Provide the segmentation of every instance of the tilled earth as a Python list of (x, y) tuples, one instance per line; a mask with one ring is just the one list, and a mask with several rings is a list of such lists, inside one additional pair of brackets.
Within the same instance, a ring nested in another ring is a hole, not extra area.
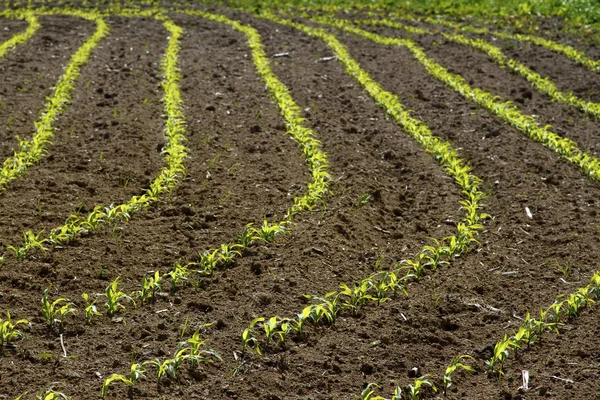
[[(236, 263), (172, 294), (165, 293), (149, 304), (130, 305), (113, 320), (102, 314), (85, 324), (80, 294), (89, 292), (103, 312), (103, 289), (118, 276), (126, 293), (138, 290), (143, 276), (150, 271), (168, 272), (177, 260), (193, 261), (198, 253), (235, 240), (245, 224), (281, 218), (294, 199), (304, 193), (310, 177), (299, 148), (286, 131), (285, 122), (257, 72), (244, 36), (228, 26), (176, 13), (170, 17), (185, 30), (179, 55), (189, 154), (186, 179), (169, 195), (128, 222), (20, 262), (9, 251), (0, 270), (0, 311), (32, 322), (0, 359), (0, 400), (53, 387), (76, 399), (99, 398), (103, 379), (114, 373), (128, 374), (130, 362), (169, 358), (181, 340), (206, 323), (200, 334), (224, 360), (180, 371), (179, 380), (158, 383), (152, 366), (133, 391), (134, 398), (173, 399), (354, 399), (370, 381), (381, 385), (377, 393), (390, 397), (395, 385), (409, 386), (417, 375), (429, 374), (440, 389), (445, 368), (454, 356), (470, 354), (477, 373), (457, 372), (447, 398), (466, 399), (568, 398), (593, 400), (600, 390), (599, 320), (593, 306), (541, 342), (510, 356), (502, 380), (485, 373), (484, 363), (498, 340), (516, 330), (525, 314), (551, 304), (557, 295), (585, 286), (600, 260), (600, 187), (573, 166), (431, 77), (406, 49), (379, 46), (358, 37), (333, 31), (363, 68), (438, 136), (451, 142), (483, 182), (488, 218), (474, 250), (409, 285), (407, 294), (363, 308), (357, 316), (342, 314), (333, 326), (310, 326), (307, 340), (266, 347), (263, 356), (241, 352), (240, 333), (257, 316), (293, 317), (307, 305), (305, 294), (321, 295), (368, 276), (377, 268), (389, 268), (395, 261), (412, 258), (425, 245), (454, 233), (462, 216), (460, 187), (360, 87), (324, 43), (293, 30), (240, 12), (214, 9), (257, 29), (276, 76), (287, 86), (331, 163), (331, 192), (317, 208), (297, 215), (289, 232), (270, 245), (254, 245)], [(56, 123), (57, 129), (49, 154), (0, 195), (1, 246), (17, 245), (24, 230), (49, 231), (75, 212), (85, 216), (96, 204), (119, 204), (144, 191), (163, 166), (164, 126), (160, 66), (168, 35), (158, 21), (140, 18), (108, 17), (111, 30), (82, 69), (69, 107)], [(17, 143), (15, 136), (30, 137), (38, 115), (70, 56), (94, 30), (94, 23), (71, 16), (40, 17), (41, 27), (31, 40), (0, 59), (0, 153), (9, 157)], [(551, 100), (482, 54), (434, 35), (414, 38), (433, 59), (478, 86), (514, 103), (597, 157), (600, 151), (600, 125), (591, 117)], [(498, 40), (508, 54), (552, 79), (558, 87), (591, 101), (600, 101), (600, 81), (595, 74), (561, 56), (531, 45)], [(51, 285), (52, 298), (69, 297), (81, 310), (77, 316), (68, 316), (62, 331), (48, 329), (40, 313), (41, 292)], [(576, 38), (548, 31), (545, 35), (597, 55), (600, 50)], [(0, 41), (27, 26), (22, 22), (0, 19)], [(128, 398), (126, 385), (112, 384), (108, 398)], [(520, 389), (522, 369), (530, 372), (529, 390)], [(402, 37), (403, 32), (378, 28), (380, 34)], [(429, 390), (422, 398), (444, 397)], [(571, 266), (565, 277), (556, 266)], [(64, 357), (59, 334), (69, 357)]]

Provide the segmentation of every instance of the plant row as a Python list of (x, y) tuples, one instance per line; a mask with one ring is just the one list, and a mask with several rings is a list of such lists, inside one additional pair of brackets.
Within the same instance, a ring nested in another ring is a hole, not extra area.
[(547, 332), (559, 332), (559, 327), (572, 318), (578, 317), (582, 310), (599, 299), (600, 299), (600, 272), (596, 272), (592, 277), (589, 284), (568, 295), (558, 295), (554, 303), (545, 309), (540, 309), (540, 314), (539, 319), (531, 317), (529, 313), (526, 316), (523, 323), (515, 334), (511, 336), (506, 335), (495, 344), (492, 358), (486, 361), (486, 365), (491, 373), (503, 374), (503, 364), (508, 357), (511, 350), (515, 351), (521, 348), (525, 345), (530, 346), (537, 342), (541, 341), (543, 334)]
[[(161, 66), (164, 78), (161, 84), (163, 91), (163, 99), (166, 117), (165, 144), (162, 151), (166, 164), (145, 193), (139, 196), (134, 196), (126, 203), (108, 206), (98, 205), (85, 217), (74, 214), (70, 216), (62, 226), (52, 229), (48, 237), (42, 238), (43, 232), (34, 233), (30, 231), (25, 232), (23, 243), (20, 247), (8, 246), (15, 253), (18, 260), (24, 259), (29, 255), (35, 252), (46, 252), (44, 244), (48, 243), (54, 246), (67, 243), (83, 234), (93, 231), (97, 231), (100, 227), (129, 220), (133, 214), (147, 207), (158, 200), (161, 195), (172, 190), (179, 182), (185, 174), (185, 167), (184, 162), (187, 156), (187, 150), (184, 144), (185, 138), (185, 119), (182, 109), (183, 102), (179, 88), (179, 82), (181, 78), (177, 65), (177, 57), (180, 49), (179, 43), (183, 30), (163, 15), (156, 14), (155, 18), (162, 22), (169, 35), (169, 42)], [(149, 16), (153, 14), (145, 12), (136, 13), (132, 12), (126, 16)]]
[[(112, 375), (104, 381), (102, 389), (102, 398), (106, 396), (110, 384), (116, 380), (127, 384), (132, 389), (138, 379), (143, 376), (145, 366), (150, 365), (156, 367), (158, 381), (166, 379), (173, 380), (177, 379), (177, 372), (186, 360), (192, 369), (202, 362), (211, 362), (215, 359), (221, 360), (220, 356), (215, 351), (203, 348), (206, 341), (199, 338), (199, 329), (191, 338), (180, 343), (173, 357), (162, 361), (156, 359), (132, 365), (129, 377), (117, 374)], [(86, 324), (92, 324), (95, 317), (103, 314), (98, 309), (96, 300), (92, 300), (86, 292), (82, 294), (83, 303), (79, 308), (75, 303), (64, 297), (53, 300), (50, 297), (51, 286), (42, 293), (40, 313), (44, 319), (50, 332), (64, 332), (68, 315), (78, 314), (80, 309), (84, 310)], [(115, 317), (121, 311), (127, 309), (123, 302), (128, 301), (137, 307), (136, 298), (143, 304), (156, 299), (157, 294), (161, 293), (161, 285), (163, 278), (158, 271), (148, 277), (144, 277), (142, 281), (142, 288), (130, 294), (123, 292), (119, 287), (119, 276), (106, 287), (104, 294), (105, 299), (104, 306), (107, 317)], [(23, 319), (14, 321), (8, 312), (5, 319), (0, 318), (0, 357), (5, 347), (24, 335), (17, 326), (29, 324), (29, 320)], [(176, 292), (178, 280), (174, 280), (171, 274), (171, 292)], [(187, 321), (180, 336), (185, 336)]]
[[(18, 139), (19, 145), (13, 156), (6, 159), (0, 171), (0, 190), (5, 190), (10, 181), (15, 179), (25, 173), (27, 169), (38, 162), (42, 156), (48, 152), (47, 147), (51, 142), (54, 135), (55, 121), (66, 108), (68, 104), (81, 68), (88, 60), (92, 52), (98, 45), (101, 39), (109, 33), (109, 27), (97, 13), (74, 10), (64, 13), (96, 22), (96, 31), (72, 56), (64, 73), (60, 78), (55, 87), (54, 92), (47, 100), (45, 107), (35, 125), (35, 132), (31, 140)], [(55, 14), (46, 12), (39, 12), (39, 14), (46, 15)], [(33, 26), (37, 29), (37, 20)]]
[(25, 31), (15, 34), (11, 38), (0, 45), (0, 59), (4, 57), (8, 52), (13, 50), (19, 45), (26, 43), (35, 33), (41, 26), (35, 14), (31, 12), (21, 12), (6, 10), (0, 13), (0, 17), (18, 19), (23, 19), (27, 21), (28, 25)]
[[(327, 195), (330, 177), (326, 155), (321, 149), (321, 144), (311, 129), (305, 127), (300, 108), (296, 105), (287, 89), (276, 77), (271, 70), (257, 31), (253, 28), (219, 15), (189, 10), (182, 12), (229, 25), (245, 35), (252, 52), (253, 60), (259, 73), (266, 83), (270, 93), (276, 101), (286, 121), (288, 132), (301, 148), (312, 178), (304, 195), (293, 199), (294, 203), (287, 211), (285, 219), (280, 222), (264, 222), (260, 228), (245, 227), (239, 235), (245, 247), (256, 238), (262, 238), (264, 242), (272, 241), (276, 235), (285, 232), (291, 223), (292, 216), (303, 210), (310, 210)], [(67, 243), (80, 235), (96, 230), (105, 225), (128, 220), (133, 213), (145, 208), (158, 199), (161, 193), (170, 190), (185, 171), (183, 162), (186, 155), (182, 141), (185, 128), (183, 117), (177, 110), (181, 100), (178, 90), (174, 90), (173, 84), (163, 84), (167, 115), (167, 134), (169, 139), (164, 150), (168, 165), (143, 196), (135, 196), (125, 204), (107, 206), (99, 205), (86, 217), (71, 215), (63, 225), (52, 230), (47, 238), (41, 238), (42, 232), (36, 234), (30, 231), (24, 232), (24, 241), (20, 247), (9, 246), (20, 260), (35, 252), (46, 252), (44, 244), (48, 243), (54, 246)], [(234, 258), (242, 254), (238, 251), (226, 251), (235, 249), (234, 244), (224, 244), (220, 248), (207, 250), (199, 255), (199, 262), (191, 261), (184, 266), (188, 269), (201, 269), (204, 275), (210, 275), (216, 265), (223, 249)], [(171, 38), (163, 66), (166, 76), (165, 81), (177, 82), (180, 75), (174, 76), (176, 66), (170, 74), (166, 68), (170, 65), (174, 66), (176, 53), (170, 52), (174, 36), (172, 31), (176, 26), (166, 19), (164, 24), (171, 34)], [(118, 15), (131, 17), (152, 15), (152, 11), (140, 11), (121, 9)], [(158, 13), (157, 18), (165, 19)]]
[[(253, 54), (253, 59), (279, 106), (288, 124), (288, 131), (301, 145), (313, 178), (308, 191), (302, 198), (295, 199), (284, 221), (280, 223), (270, 223), (265, 220), (261, 226), (254, 228), (251, 223), (245, 227), (240, 234), (237, 243), (223, 244), (220, 248), (202, 253), (198, 262), (191, 262), (182, 266), (178, 261), (169, 273), (162, 277), (158, 271), (149, 277), (143, 276), (141, 288), (129, 295), (118, 289), (118, 278), (106, 288), (105, 295), (107, 299), (105, 305), (108, 316), (112, 316), (125, 307), (123, 300), (128, 299), (135, 304), (135, 298), (139, 298), (143, 304), (153, 300), (159, 292), (166, 276), (170, 277), (171, 293), (177, 291), (181, 284), (194, 283), (192, 272), (197, 277), (208, 275), (219, 265), (227, 266), (233, 262), (235, 257), (241, 256), (241, 252), (256, 242), (268, 243), (274, 241), (277, 236), (285, 232), (294, 214), (304, 209), (311, 209), (325, 196), (330, 177), (326, 169), (328, 165), (325, 154), (320, 150), (320, 142), (314, 138), (314, 133), (302, 125), (304, 120), (300, 117), (300, 109), (294, 102), (286, 88), (277, 79), (271, 71), (258, 34), (254, 29), (219, 15), (192, 12), (191, 14), (231, 25), (247, 35)], [(133, 387), (137, 379), (143, 376), (144, 368), (148, 364), (156, 366), (159, 380), (164, 378), (175, 379), (175, 373), (182, 362), (189, 359), (194, 366), (199, 359), (197, 354), (190, 352), (189, 346), (183, 346), (184, 341), (177, 350), (173, 358), (161, 362), (157, 360), (133, 365), (129, 376), (115, 374), (105, 380), (101, 395), (106, 396), (109, 385), (116, 380)], [(77, 307), (65, 298), (60, 298), (51, 302), (48, 298), (48, 289), (42, 299), (42, 312), (50, 327), (62, 328), (65, 316), (79, 312)], [(83, 294), (86, 321), (90, 324), (93, 317), (100, 314), (94, 301), (90, 301), (89, 295)], [(23, 235), (31, 250), (43, 250), (43, 242), (49, 239), (40, 239), (38, 235), (28, 232)], [(91, 218), (84, 229), (96, 229), (100, 225), (93, 222), (107, 217)], [(123, 10), (121, 15), (131, 16), (131, 11)], [(104, 211), (98, 208), (95, 213)]]
[[(547, 77), (543, 77), (539, 74), (520, 62), (505, 55), (499, 47), (493, 45), (482, 39), (474, 39), (458, 34), (449, 34), (442, 32), (441, 34), (448, 40), (471, 47), (488, 55), (491, 59), (502, 67), (506, 66), (523, 77), (541, 92), (547, 94), (552, 100), (572, 106), (590, 114), (596, 118), (600, 118), (600, 104), (586, 101), (569, 92), (567, 93), (561, 92), (551, 80)], [(402, 24), (388, 20), (383, 19), (381, 20), (360, 20), (355, 22), (362, 25), (383, 26), (398, 29), (402, 29), (412, 33), (425, 32), (420, 34), (432, 34), (432, 32), (418, 28), (408, 27)]]
[[(563, 54), (573, 61), (582, 65), (595, 72), (600, 72), (600, 60), (594, 60), (590, 58), (582, 51), (576, 49), (571, 46), (562, 44), (553, 40), (529, 34), (522, 34), (497, 31), (491, 31), (486, 28), (479, 28), (454, 22), (447, 19), (427, 17), (423, 20), (431, 24), (446, 26), (454, 29), (460, 31), (477, 34), (490, 34), (503, 39), (515, 40), (533, 44), (542, 47), (559, 54)], [(396, 18), (413, 20), (415, 18), (411, 18), (395, 13), (390, 13)]]
[(462, 95), (465, 98), (487, 109), (493, 114), (524, 133), (532, 139), (541, 143), (555, 152), (568, 161), (580, 167), (588, 177), (594, 180), (600, 180), (600, 160), (590, 154), (579, 149), (575, 141), (561, 136), (549, 130), (549, 126), (540, 126), (535, 118), (524, 114), (510, 101), (500, 101), (495, 95), (480, 89), (473, 89), (462, 76), (451, 73), (446, 69), (427, 56), (424, 50), (414, 42), (408, 39), (386, 37), (358, 28), (349, 21), (324, 16), (311, 18), (315, 22), (330, 25), (359, 36), (379, 44), (391, 46), (400, 46), (409, 49), (417, 61), (426, 68), (428, 73)]
[[(344, 66), (347, 72), (357, 80), (365, 90), (414, 139), (441, 164), (442, 168), (450, 175), (461, 188), (466, 199), (460, 202), (465, 214), (465, 221), (457, 224), (457, 234), (435, 242), (433, 246), (425, 246), (415, 258), (398, 262), (390, 270), (378, 272), (356, 283), (351, 287), (344, 283), (340, 284), (341, 290), (330, 292), (322, 296), (305, 295), (314, 303), (304, 308), (295, 318), (282, 318), (275, 316), (268, 318), (255, 318), (241, 334), (242, 348), (252, 347), (257, 353), (262, 354), (261, 347), (270, 346), (275, 340), (285, 346), (289, 335), (294, 335), (297, 340), (306, 340), (305, 323), (316, 325), (332, 325), (341, 311), (355, 314), (366, 304), (371, 301), (381, 304), (400, 292), (406, 294), (406, 285), (411, 281), (419, 278), (428, 270), (434, 270), (440, 265), (449, 263), (453, 259), (468, 250), (471, 243), (476, 241), (475, 237), (478, 230), (483, 228), (480, 221), (488, 216), (478, 211), (484, 196), (480, 189), (481, 180), (472, 174), (469, 166), (447, 142), (433, 135), (427, 126), (420, 121), (411, 117), (401, 104), (396, 96), (382, 89), (380, 85), (371, 78), (349, 54), (346, 48), (333, 36), (318, 28), (311, 27), (281, 18), (271, 13), (265, 12), (261, 16), (274, 22), (295, 28), (308, 35), (324, 41), (331, 49)], [(265, 337), (264, 345), (257, 337), (260, 330), (264, 331)]]
[[(600, 298), (600, 271), (593, 275), (588, 285), (577, 290), (569, 295), (559, 295), (553, 303), (545, 309), (541, 308), (537, 319), (527, 313), (519, 329), (510, 337), (507, 333), (494, 345), (492, 357), (484, 362), (488, 373), (500, 377), (504, 375), (503, 367), (511, 352), (516, 352), (525, 346), (529, 347), (542, 341), (544, 333), (554, 332), (559, 333), (559, 327), (568, 321), (579, 316), (581, 312)], [(474, 360), (471, 355), (462, 355), (453, 358), (447, 367), (443, 378), (444, 394), (452, 384), (452, 374), (459, 368), (473, 373), (476, 369), (462, 362), (462, 360)], [(428, 379), (432, 374), (417, 378), (414, 385), (410, 385), (408, 389), (408, 395), (410, 399), (419, 399), (419, 389), (425, 384), (436, 390), (432, 382)], [(361, 400), (385, 400), (382, 396), (374, 396), (376, 384), (369, 384), (361, 394)], [(401, 399), (402, 389), (397, 387), (391, 399)]]
[(191, 10), (175, 10), (178, 12), (228, 25), (244, 35), (250, 48), (253, 61), (259, 74), (264, 81), (270, 94), (275, 101), (286, 123), (287, 132), (300, 147), (312, 179), (307, 185), (307, 189), (303, 196), (294, 198), (292, 206), (287, 210), (285, 218), (281, 221), (270, 222), (265, 219), (261, 225), (256, 227), (252, 223), (247, 225), (241, 230), (235, 243), (222, 244), (219, 248), (210, 249), (198, 254), (198, 260), (185, 263), (176, 262), (173, 270), (178, 275), (188, 277), (187, 273), (191, 271), (198, 273), (202, 276), (210, 276), (217, 266), (228, 266), (234, 263), (235, 259), (242, 256), (243, 251), (255, 243), (267, 243), (272, 242), (280, 235), (285, 233), (290, 229), (294, 215), (305, 210), (312, 210), (327, 194), (331, 177), (328, 169), (329, 165), (326, 154), (321, 149), (321, 143), (311, 129), (305, 126), (305, 120), (300, 109), (285, 86), (275, 75), (272, 71), (258, 32), (252, 27), (218, 14)]

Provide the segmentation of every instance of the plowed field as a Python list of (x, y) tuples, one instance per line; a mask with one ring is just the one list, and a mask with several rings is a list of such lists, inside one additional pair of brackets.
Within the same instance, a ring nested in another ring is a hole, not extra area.
[[(8, 7), (0, 17), (0, 154), (4, 163), (0, 176), (0, 249), (3, 255), (0, 271), (0, 399), (123, 398), (177, 399), (392, 399), (596, 399), (600, 390), (600, 325), (595, 300), (600, 299), (600, 123), (600, 49), (575, 35), (563, 34), (560, 19), (548, 20), (536, 35), (516, 36), (517, 31), (421, 17), (362, 11), (255, 13), (220, 7), (99, 4), (97, 9), (86, 2), (52, 7)], [(452, 374), (452, 360), (462, 363)]]

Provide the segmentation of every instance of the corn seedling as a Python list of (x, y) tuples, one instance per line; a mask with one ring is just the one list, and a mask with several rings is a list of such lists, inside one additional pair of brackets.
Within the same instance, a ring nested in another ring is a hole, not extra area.
[(241, 256), (241, 254), (237, 249), (243, 247), (238, 244), (229, 244), (222, 244), (219, 251), (217, 255), (219, 261), (222, 265), (227, 266), (231, 265), (234, 261), (235, 257)]
[(18, 320), (13, 322), (11, 318), (11, 315), (8, 311), (6, 314), (6, 319), (4, 320), (0, 317), (0, 349), (4, 349), (4, 347), (19, 337), (22, 337), (23, 335), (20, 331), (15, 328), (19, 325), (24, 325), (29, 323), (29, 321), (25, 319)]
[(129, 391), (130, 397), (132, 396), (133, 388), (138, 380), (145, 377), (144, 374), (145, 371), (142, 364), (133, 363), (130, 368), (130, 373), (128, 377), (123, 375), (117, 374), (113, 374), (109, 377), (104, 380), (101, 391), (102, 399), (105, 399), (108, 393), (108, 389), (110, 384), (116, 381), (125, 383), (129, 387)]
[(73, 303), (68, 301), (66, 298), (60, 298), (52, 302), (48, 298), (51, 287), (44, 290), (41, 301), (42, 305), (42, 310), (41, 312), (49, 327), (53, 329), (58, 325), (62, 327), (64, 322), (64, 319), (67, 314), (76, 314), (78, 311)]
[(238, 236), (238, 242), (237, 242), (241, 247), (241, 249), (247, 249), (251, 245), (253, 241), (252, 230), (252, 223), (249, 223), (244, 227)]
[(312, 296), (308, 295), (308, 298), (317, 302), (314, 306), (312, 315), (314, 323), (317, 324), (322, 321), (324, 321), (329, 325), (334, 323), (341, 308), (339, 304), (341, 294), (337, 292), (329, 292), (323, 297)]
[(184, 266), (181, 265), (178, 260), (174, 265), (171, 271), (167, 273), (171, 280), (171, 293), (175, 293), (178, 287), (178, 283), (181, 281), (186, 282), (188, 279), (187, 275), (189, 270)]
[(199, 331), (198, 329), (187, 341), (182, 343), (184, 345), (190, 345), (189, 347), (185, 347), (188, 349), (188, 358), (190, 359), (192, 368), (196, 367), (200, 363), (213, 362), (212, 356), (222, 362), (221, 356), (215, 351), (211, 349), (202, 349), (207, 340), (200, 339)]
[(172, 380), (176, 380), (177, 376), (177, 372), (185, 360), (190, 356), (187, 354), (190, 349), (183, 347), (180, 345), (174, 355), (172, 359), (167, 359), (162, 362), (158, 359), (148, 362), (149, 365), (154, 365), (157, 369), (157, 377), (159, 381), (164, 378), (167, 378)]
[(263, 220), (263, 225), (259, 228), (251, 228), (253, 235), (253, 239), (262, 241), (264, 243), (269, 243), (273, 242), (278, 234), (285, 233), (285, 224), (279, 224), (275, 223), (270, 225), (267, 220)]
[(306, 321), (310, 318), (313, 310), (313, 305), (304, 308), (302, 312), (297, 315), (297, 319), (291, 320), (290, 325), (291, 328), (300, 339), (305, 339), (305, 331), (304, 329)]
[(43, 244), (48, 240), (40, 238), (43, 232), (43, 230), (36, 235), (31, 231), (27, 231), (23, 233), (23, 244), (21, 247), (7, 246), (7, 248), (14, 251), (18, 261), (20, 261), (24, 259), (33, 252), (38, 251), (42, 253), (46, 253), (46, 249)]
[(53, 390), (49, 389), (37, 395), (36, 394), (35, 400), (72, 400), (72, 397), (70, 397), (61, 392), (57, 392)]
[(160, 283), (162, 279), (159, 271), (155, 271), (154, 275), (148, 278), (145, 275), (142, 280), (142, 289), (134, 293), (140, 297), (142, 305), (143, 304), (147, 303), (149, 299), (154, 299), (157, 292), (161, 291), (161, 287)]
[(399, 269), (405, 269), (416, 279), (420, 278), (424, 274), (425, 270), (425, 266), (422, 262), (423, 258), (425, 257), (425, 253), (420, 253), (417, 259), (413, 260), (407, 259), (409, 260), (401, 260), (398, 264)]
[(491, 359), (486, 361), (486, 365), (488, 366), (490, 372), (498, 372), (500, 376), (504, 374), (502, 369), (505, 361), (509, 354), (509, 350), (518, 346), (516, 342), (505, 334), (502, 340), (496, 343), (493, 351), (493, 355)]
[(113, 316), (117, 311), (121, 309), (127, 308), (119, 302), (125, 299), (129, 300), (134, 303), (135, 307), (135, 301), (129, 296), (123, 292), (118, 289), (118, 284), (120, 277), (117, 277), (112, 283), (108, 285), (105, 291), (105, 295), (107, 299), (105, 306), (108, 316)]
[(375, 392), (375, 388), (376, 390), (380, 386), (374, 383), (368, 383), (364, 390), (361, 392), (360, 399), (363, 400), (385, 400), (383, 397), (379, 396), (373, 396)]
[(87, 324), (91, 324), (91, 319), (92, 321), (93, 316), (97, 316), (102, 314), (97, 310), (97, 308), (95, 304), (96, 300), (90, 302), (88, 293), (84, 293), (83, 292), (82, 297), (84, 299), (85, 319)]
[(266, 342), (268, 346), (273, 337), (276, 331), (278, 323), (278, 318), (275, 316), (267, 320), (262, 323), (264, 331), (265, 331), (266, 341)]
[(440, 242), (434, 238), (429, 238), (434, 241), (435, 245), (427, 245), (423, 247), (422, 252), (424, 254), (425, 266), (433, 270), (437, 269), (437, 267), (443, 264), (448, 264), (448, 261), (444, 261), (444, 257), (449, 255), (450, 249), (446, 247), (440, 245)]
[(210, 275), (216, 267), (219, 260), (219, 249), (216, 249), (212, 251), (205, 251), (202, 255), (201, 253), (199, 263), (200, 269), (196, 271), (202, 275)]
[(252, 346), (257, 354), (261, 355), (262, 353), (260, 347), (259, 341), (255, 336), (255, 332), (254, 330), (257, 323), (264, 321), (264, 318), (256, 318), (250, 323), (249, 327), (244, 330), (241, 335), (242, 347), (242, 352), (245, 352), (248, 346)]
[(561, 265), (557, 260), (556, 263), (557, 269), (566, 277), (572, 266), (570, 260), (566, 262), (565, 265)]
[(443, 379), (444, 389), (444, 395), (452, 384), (452, 375), (456, 369), (460, 368), (466, 371), (475, 372), (474, 368), (461, 362), (464, 359), (473, 359), (473, 357), (466, 355), (462, 355), (460, 356), (454, 357), (449, 365), (446, 369)]
[(373, 284), (372, 279), (365, 279), (359, 283), (355, 283), (353, 288), (348, 287), (345, 283), (341, 283), (340, 286), (341, 290), (340, 295), (344, 296), (342, 302), (342, 306), (350, 308), (353, 314), (356, 314), (358, 310), (358, 307), (364, 305), (368, 299), (369, 300), (374, 299), (368, 292), (371, 288)]
[(421, 391), (424, 386), (430, 386), (435, 393), (437, 390), (436, 386), (431, 381), (426, 378), (432, 375), (427, 374), (422, 376), (415, 379), (414, 384), (410, 384), (408, 390), (409, 398), (412, 400), (420, 400)]

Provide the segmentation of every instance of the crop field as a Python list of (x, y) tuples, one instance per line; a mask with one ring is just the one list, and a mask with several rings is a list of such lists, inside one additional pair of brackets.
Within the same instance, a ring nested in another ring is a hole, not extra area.
[(271, 2), (164, 1), (10, 0), (0, 7), (0, 400), (121, 399), (350, 399), (373, 400), (436, 399), (599, 399), (600, 389), (600, 176), (600, 43), (597, 26), (576, 22), (567, 9), (545, 16), (522, 3), (516, 15), (494, 11), (459, 19), (460, 10), (441, 12), (399, 1), (365, 6), (351, 1)]

